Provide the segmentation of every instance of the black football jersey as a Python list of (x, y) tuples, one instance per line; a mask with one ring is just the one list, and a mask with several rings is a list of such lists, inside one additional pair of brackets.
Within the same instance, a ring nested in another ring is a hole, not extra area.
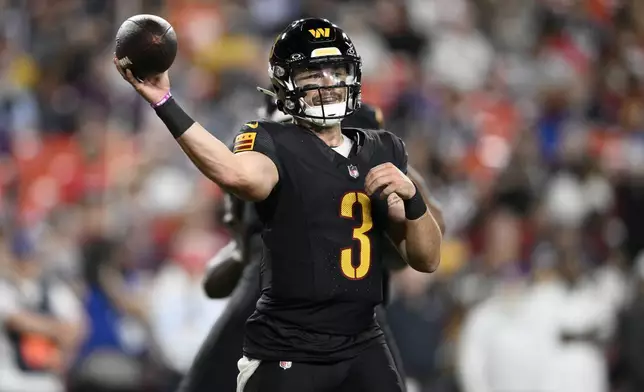
[(374, 307), (382, 301), (382, 252), (388, 220), (386, 201), (367, 196), (364, 191), (364, 178), (371, 168), (385, 162), (392, 162), (406, 173), (407, 155), (402, 141), (390, 132), (343, 128), (343, 133), (355, 141), (352, 153), (346, 158), (334, 151), (312, 132), (294, 124), (257, 121), (246, 124), (234, 141), (233, 152), (257, 151), (269, 157), (278, 167), (279, 182), (269, 197), (255, 206), (263, 226), (264, 254), (262, 264), (262, 295), (257, 304), (257, 311), (248, 319), (244, 349), (245, 355), (262, 360), (327, 361), (351, 357), (367, 343), (383, 334), (374, 320)]
[[(352, 115), (344, 119), (342, 123), (342, 127), (347, 128), (374, 129), (384, 129), (383, 113), (379, 108), (363, 103), (359, 110)], [(230, 212), (235, 215), (235, 219), (242, 222), (244, 227), (254, 233), (258, 233), (261, 228), (261, 223), (258, 218), (254, 208), (247, 208), (252, 204), (240, 200), (232, 196), (234, 206)], [(399, 269), (406, 264), (401, 260), (393, 244), (389, 243), (389, 249), (385, 251), (384, 257), (387, 268)], [(389, 288), (389, 271), (385, 270), (383, 276), (383, 302), (388, 304)], [(245, 278), (250, 277), (254, 281), (250, 275), (245, 274), (241, 277), (243, 281), (238, 286), (247, 287), (254, 283), (245, 282)], [(261, 257), (257, 259), (258, 263)]]

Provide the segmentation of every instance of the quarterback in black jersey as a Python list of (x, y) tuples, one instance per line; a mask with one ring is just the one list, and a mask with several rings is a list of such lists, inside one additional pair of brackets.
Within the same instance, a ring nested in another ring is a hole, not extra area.
[[(224, 392), (234, 392), (236, 388), (237, 361), (241, 357), (244, 334), (244, 325), (255, 309), (255, 305), (260, 295), (259, 269), (261, 257), (261, 241), (258, 237), (261, 225), (250, 204), (226, 194), (225, 205), (224, 222), (235, 235), (230, 244), (219, 252), (211, 261), (204, 279), (204, 289), (209, 298), (222, 298), (232, 296), (224, 314), (217, 321), (208, 335), (188, 372), (182, 381), (179, 392), (219, 391)], [(370, 129), (384, 129), (382, 114), (378, 109), (363, 104), (355, 114), (343, 121), (342, 126)], [(385, 312), (377, 308), (377, 318), (391, 351), (395, 363), (403, 380), (405, 379), (399, 354), (386, 322)], [(266, 95), (266, 101), (260, 112), (260, 117), (266, 118), (281, 122), (292, 121), (292, 118), (277, 110), (276, 101), (271, 95)], [(432, 201), (427, 200), (428, 204), (439, 224), (443, 225), (441, 212)], [(429, 194), (420, 176), (412, 176), (410, 167), (410, 177), (424, 194)], [(402, 267), (406, 265), (394, 251), (390, 257), (384, 259), (396, 259), (391, 263), (393, 268)], [(388, 282), (384, 281), (384, 303), (387, 304), (387, 294)]]
[(433, 272), (439, 265), (441, 236), (440, 228), (414, 184), (407, 176), (407, 155), (403, 142), (389, 132), (340, 127), (340, 122), (360, 107), (361, 61), (349, 37), (337, 26), (324, 19), (304, 19), (293, 22), (276, 39), (269, 58), (269, 76), (276, 93), (278, 109), (296, 119), (291, 125), (259, 120), (247, 123), (236, 138), (232, 151), (184, 112), (170, 94), (168, 72), (140, 82), (115, 61), (115, 65), (123, 77), (151, 104), (187, 155), (202, 172), (226, 191), (253, 203), (262, 225), (263, 257), (261, 267), (261, 295), (253, 315), (248, 319), (242, 357), (239, 362), (237, 391), (402, 391), (402, 383), (374, 315), (375, 306), (382, 302), (383, 253), (385, 241), (392, 241), (410, 266), (420, 272)]

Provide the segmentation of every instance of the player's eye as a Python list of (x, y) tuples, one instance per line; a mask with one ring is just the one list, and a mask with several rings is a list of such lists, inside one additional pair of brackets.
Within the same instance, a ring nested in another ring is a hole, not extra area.
[(296, 79), (296, 85), (303, 87), (315, 87), (319, 85), (324, 76), (321, 72), (314, 72), (312, 73), (304, 74)]

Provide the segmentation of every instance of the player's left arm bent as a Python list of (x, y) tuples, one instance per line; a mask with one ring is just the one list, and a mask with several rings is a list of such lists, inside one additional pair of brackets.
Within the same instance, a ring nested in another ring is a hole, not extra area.
[(390, 238), (396, 246), (400, 254), (410, 267), (421, 272), (434, 272), (440, 263), (442, 233), (440, 225), (415, 184), (407, 175), (407, 153), (401, 139), (389, 133), (392, 139), (395, 166), (392, 162), (387, 162), (374, 167), (370, 170), (365, 179), (365, 190), (369, 196), (379, 193), (380, 198), (387, 199), (389, 223), (387, 231)]
[[(438, 225), (442, 235), (444, 235), (446, 229), (442, 211), (436, 200), (432, 197), (427, 184), (420, 174), (412, 166), (408, 166), (407, 176), (416, 186), (424, 200), (432, 216)], [(382, 258), (387, 261), (388, 268), (394, 270), (399, 270), (409, 266), (407, 262), (402, 256), (396, 245), (388, 241), (385, 245), (384, 255), (388, 255)], [(396, 214), (402, 221), (405, 217), (404, 205), (401, 198), (397, 197), (395, 201), (399, 203), (398, 208), (392, 207), (390, 213)]]
[(424, 200), (431, 214), (438, 225), (442, 235), (444, 235), (446, 230), (443, 213), (440, 207), (429, 191), (429, 187), (423, 177), (410, 165), (408, 167), (407, 176), (416, 186)]
[(380, 197), (388, 201), (390, 226), (387, 232), (403, 257), (412, 268), (421, 272), (432, 272), (436, 270), (440, 262), (440, 252), (442, 237), (440, 227), (413, 182), (399, 169), (393, 163), (384, 163), (373, 168), (365, 178), (365, 190), (370, 196), (381, 190)]

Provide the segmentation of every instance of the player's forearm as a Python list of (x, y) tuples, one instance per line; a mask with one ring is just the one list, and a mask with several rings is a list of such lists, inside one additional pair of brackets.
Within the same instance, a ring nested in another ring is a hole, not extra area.
[(418, 271), (431, 273), (437, 269), (440, 263), (440, 256), (442, 236), (439, 226), (432, 215), (429, 209), (423, 216), (415, 220), (407, 220), (403, 223), (404, 227), (404, 239), (401, 243), (402, 250), (410, 267)]
[(441, 234), (444, 235), (445, 233), (445, 224), (442, 211), (440, 208), (430, 195), (428, 190), (424, 182), (422, 186), (416, 183), (418, 190), (423, 198), (431, 215), (438, 226)]
[(176, 140), (186, 154), (200, 171), (224, 190), (234, 194), (242, 199), (252, 201), (262, 200), (267, 193), (257, 175), (259, 171), (248, 167), (245, 161), (237, 155), (232, 153), (225, 144), (212, 135), (199, 124), (195, 123)]
[(248, 186), (249, 182), (243, 167), (236, 163), (237, 158), (228, 148), (225, 144), (212, 135), (199, 124), (195, 123), (182, 135), (176, 139), (179, 144), (186, 154), (200, 171), (206, 176), (225, 190), (230, 191), (236, 194), (244, 191)]
[(440, 231), (441, 235), (444, 235), (446, 228), (443, 216), (442, 210), (435, 204), (431, 202), (431, 200), (424, 198), (427, 205), (428, 209), (437, 225)]
[[(432, 272), (436, 270), (440, 262), (440, 256), (443, 227), (441, 226), (442, 216), (438, 207), (430, 201), (429, 192), (423, 179), (414, 169), (408, 168), (408, 178), (415, 184), (416, 192), (411, 198), (401, 202), (397, 202), (388, 200), (389, 204), (391, 224), (389, 231), (389, 235), (393, 242), (397, 245), (399, 252), (407, 262), (410, 267), (421, 272)], [(439, 219), (435, 217), (434, 212), (438, 213)]]
[(206, 176), (226, 191), (232, 193), (245, 200), (254, 201), (262, 200), (267, 197), (277, 180), (276, 175), (266, 175), (267, 167), (260, 157), (243, 157), (230, 151), (227, 146), (211, 134), (182, 110), (173, 97), (170, 98), (154, 108), (156, 113), (168, 128), (186, 154), (200, 171)]
[(438, 205), (431, 196), (427, 184), (422, 176), (416, 170), (409, 166), (407, 175), (415, 184), (422, 197), (426, 204), (434, 219), (438, 225), (442, 234), (446, 233), (445, 232), (445, 224), (442, 212)]

